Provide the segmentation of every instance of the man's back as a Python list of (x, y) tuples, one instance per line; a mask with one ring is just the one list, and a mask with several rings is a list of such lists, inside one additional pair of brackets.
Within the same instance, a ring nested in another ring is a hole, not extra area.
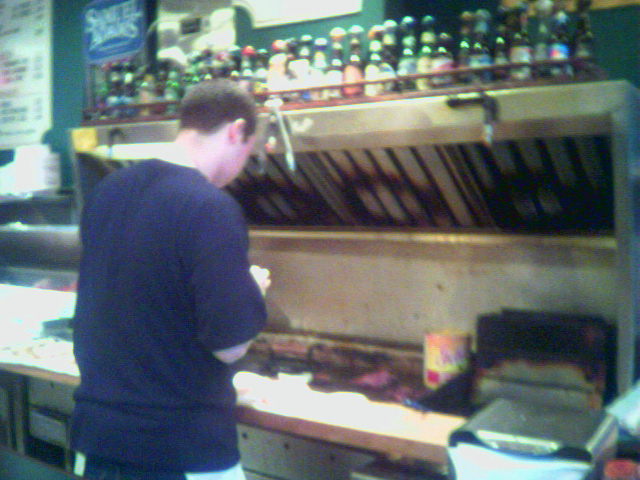
[(101, 184), (83, 212), (81, 231), (83, 247), (74, 330), (74, 349), (83, 380), (75, 395), (77, 404), (72, 426), (72, 447), (85, 453), (157, 469), (180, 471), (219, 470), (238, 462), (233, 417), (234, 395), (227, 366), (213, 357), (212, 352), (248, 341), (263, 327), (266, 316), (262, 297), (249, 272), (247, 231), (240, 209), (230, 196), (209, 184), (196, 170), (152, 159), (111, 175)]

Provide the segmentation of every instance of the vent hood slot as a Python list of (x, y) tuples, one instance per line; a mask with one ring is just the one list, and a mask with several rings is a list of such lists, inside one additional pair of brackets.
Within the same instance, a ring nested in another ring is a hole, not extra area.
[(296, 153), (296, 171), (288, 170), (283, 154), (270, 155), (263, 175), (246, 171), (228, 189), (242, 204), (252, 224), (259, 225), (333, 227), (420, 227), (444, 229), (495, 229), (515, 231), (600, 231), (612, 229), (613, 209), (611, 148), (609, 138), (604, 135), (500, 141), (489, 148), (480, 143), (425, 145), (364, 149), (356, 148)]

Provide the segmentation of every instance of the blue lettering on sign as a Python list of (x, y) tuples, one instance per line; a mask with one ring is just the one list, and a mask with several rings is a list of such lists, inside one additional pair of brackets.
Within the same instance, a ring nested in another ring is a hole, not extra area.
[(85, 55), (90, 63), (102, 63), (131, 56), (141, 49), (144, 43), (146, 31), (146, 22), (143, 0), (95, 0), (86, 7), (83, 13), (83, 31)]

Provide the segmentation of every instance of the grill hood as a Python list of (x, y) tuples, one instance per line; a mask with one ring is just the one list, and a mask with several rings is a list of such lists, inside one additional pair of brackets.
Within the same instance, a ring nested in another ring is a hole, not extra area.
[[(271, 154), (256, 151), (247, 169), (228, 189), (243, 206), (250, 223), (255, 226), (377, 228), (392, 227), (455, 230), (459, 229), (528, 232), (599, 232), (613, 229), (614, 137), (616, 130), (627, 128), (629, 104), (637, 101), (633, 87), (621, 81), (590, 82), (476, 91), (458, 91), (432, 96), (316, 107), (283, 105), (281, 112), (295, 160), (293, 166), (285, 151), (286, 142), (269, 112), (262, 112), (259, 124), (260, 144), (271, 134), (277, 141)], [(89, 127), (97, 132), (99, 148), (83, 149), (73, 134), (82, 190), (85, 195), (102, 175), (123, 163), (118, 158), (150, 158), (154, 147), (162, 149), (162, 142), (171, 141), (178, 127), (175, 121)], [(488, 114), (482, 106), (487, 97), (495, 105), (494, 140), (489, 146), (484, 140)]]

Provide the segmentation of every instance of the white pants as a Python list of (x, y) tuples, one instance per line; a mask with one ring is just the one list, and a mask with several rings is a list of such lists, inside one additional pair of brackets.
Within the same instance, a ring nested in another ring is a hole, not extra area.
[[(214, 472), (194, 473), (185, 473), (186, 480), (246, 480), (243, 469), (239, 463), (227, 470)], [(73, 473), (78, 476), (83, 476), (86, 462), (86, 458), (81, 452), (76, 452), (76, 459)]]

